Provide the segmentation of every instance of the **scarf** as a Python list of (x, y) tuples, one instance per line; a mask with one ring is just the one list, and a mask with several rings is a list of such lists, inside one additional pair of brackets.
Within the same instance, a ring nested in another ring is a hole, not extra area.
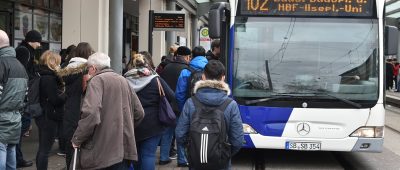
[(128, 82), (131, 87), (131, 88), (135, 90), (135, 92), (138, 92), (148, 85), (152, 80), (154, 78), (159, 76), (153, 71), (145, 67), (138, 67), (140, 68), (135, 68), (130, 70), (126, 73), (124, 75), (128, 81)]

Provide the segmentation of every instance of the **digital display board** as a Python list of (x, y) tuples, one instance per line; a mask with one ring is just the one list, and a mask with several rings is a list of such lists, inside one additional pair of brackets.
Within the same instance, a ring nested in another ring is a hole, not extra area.
[(370, 17), (374, 16), (373, 5), (375, 0), (240, 0), (240, 15), (265, 16), (312, 16), (335, 17)]
[(162, 12), (158, 13), (158, 12), (153, 14), (153, 27), (155, 31), (183, 31), (185, 28), (185, 14), (183, 13), (166, 13)]

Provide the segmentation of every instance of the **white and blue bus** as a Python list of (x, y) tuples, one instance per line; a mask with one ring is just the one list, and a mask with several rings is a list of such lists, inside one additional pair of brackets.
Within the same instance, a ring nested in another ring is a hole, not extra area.
[[(238, 102), (242, 118), (245, 135), (244, 148), (263, 148), (313, 151), (317, 150), (330, 151), (350, 151), (381, 152), (383, 147), (385, 112), (384, 101), (385, 95), (384, 72), (385, 66), (384, 53), (388, 55), (397, 54), (397, 28), (384, 26), (384, 0), (232, 0), (213, 4), (209, 13), (210, 38), (221, 38), (222, 57), (227, 67), (227, 77), (232, 90), (232, 97)], [(388, 45), (384, 46), (384, 40)]]

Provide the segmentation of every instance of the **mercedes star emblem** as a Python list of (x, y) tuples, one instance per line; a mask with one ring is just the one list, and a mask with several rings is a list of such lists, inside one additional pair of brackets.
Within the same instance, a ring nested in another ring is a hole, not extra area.
[(300, 136), (304, 136), (308, 134), (309, 134), (310, 130), (310, 125), (306, 123), (299, 123), (297, 127), (297, 130), (298, 134), (302, 135)]

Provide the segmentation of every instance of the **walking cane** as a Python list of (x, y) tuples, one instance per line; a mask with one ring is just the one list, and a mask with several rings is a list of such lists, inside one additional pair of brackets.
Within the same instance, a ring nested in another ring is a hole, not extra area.
[(74, 148), (74, 155), (73, 166), (73, 170), (76, 170), (76, 166), (77, 156), (78, 148)]

